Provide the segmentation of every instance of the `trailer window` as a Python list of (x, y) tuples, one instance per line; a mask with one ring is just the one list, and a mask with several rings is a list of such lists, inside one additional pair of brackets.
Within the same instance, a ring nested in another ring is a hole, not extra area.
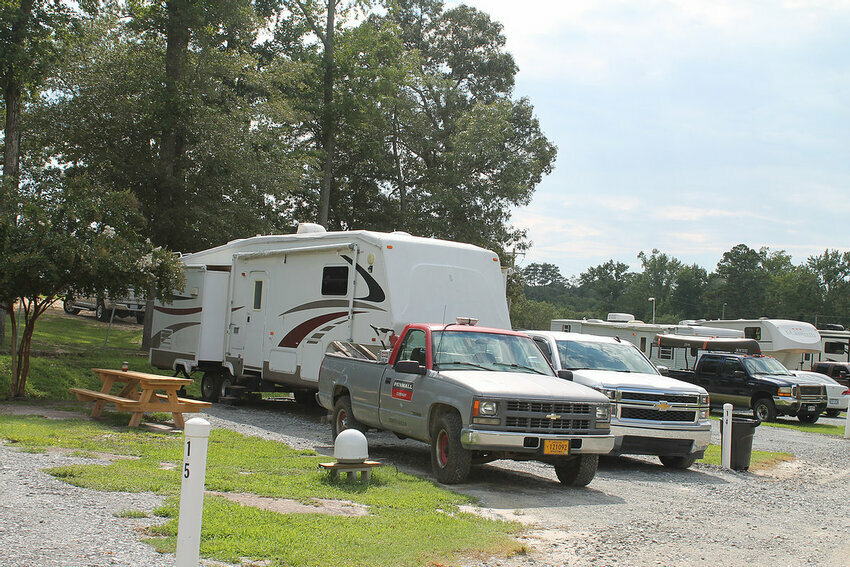
[(761, 340), (761, 327), (745, 327), (744, 332), (745, 338), (753, 339), (758, 341)]
[(641, 337), (640, 340), (640, 349), (642, 352), (646, 352), (647, 341), (647, 337)]
[(658, 353), (658, 358), (665, 360), (672, 360), (673, 356), (673, 347), (667, 346), (660, 346)]
[(328, 266), (323, 269), (323, 273), (321, 291), (322, 295), (334, 295), (343, 296), (347, 294), (349, 266)]
[(262, 309), (263, 282), (263, 280), (255, 280), (254, 285), (253, 310), (258, 311)]
[(827, 354), (845, 354), (845, 343), (839, 342), (834, 342), (830, 341), (824, 343), (824, 352)]

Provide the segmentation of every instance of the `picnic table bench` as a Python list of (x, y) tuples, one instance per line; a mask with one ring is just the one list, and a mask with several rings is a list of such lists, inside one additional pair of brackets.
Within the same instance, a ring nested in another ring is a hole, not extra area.
[[(91, 417), (99, 417), (107, 403), (113, 404), (118, 411), (132, 412), (129, 427), (138, 427), (145, 412), (167, 412), (173, 415), (175, 427), (182, 429), (185, 425), (183, 413), (197, 412), (210, 407), (212, 403), (178, 397), (177, 390), (193, 382), (191, 379), (164, 376), (140, 372), (105, 369), (92, 369), (103, 383), (100, 391), (81, 388), (70, 388), (80, 401), (94, 401)], [(123, 385), (117, 393), (111, 393), (116, 384)]]

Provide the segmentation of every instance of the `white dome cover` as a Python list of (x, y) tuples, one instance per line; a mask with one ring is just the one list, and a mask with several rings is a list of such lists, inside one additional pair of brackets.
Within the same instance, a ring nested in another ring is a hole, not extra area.
[(341, 463), (360, 463), (364, 461), (368, 458), (368, 444), (365, 436), (361, 431), (354, 429), (346, 429), (338, 434), (334, 443), (334, 458)]

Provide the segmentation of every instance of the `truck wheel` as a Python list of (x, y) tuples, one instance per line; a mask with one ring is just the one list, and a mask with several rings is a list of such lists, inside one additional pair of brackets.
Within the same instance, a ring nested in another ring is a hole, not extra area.
[(350, 397), (345, 395), (338, 398), (334, 404), (334, 408), (332, 426), (332, 436), (334, 440), (340, 432), (349, 429), (356, 429), (364, 433), (366, 428), (354, 418)]
[(809, 424), (813, 424), (817, 422), (819, 418), (819, 413), (801, 413), (797, 416), (800, 422)]
[(472, 457), (472, 452), (463, 447), (460, 440), (462, 425), (461, 417), (456, 413), (450, 412), (439, 416), (434, 425), (431, 438), (431, 459), (433, 472), (439, 483), (447, 484), (456, 484), (466, 480), (470, 472)]
[(63, 304), (63, 308), (64, 312), (71, 315), (75, 315), (79, 313), (80, 309), (74, 307), (72, 298), (69, 296), (64, 299)]
[(661, 463), (666, 467), (673, 469), (678, 469), (682, 470), (687, 469), (697, 460), (696, 457), (690, 456), (659, 456)]
[(99, 300), (96, 306), (95, 313), (96, 319), (102, 322), (109, 322), (111, 314), (109, 310), (106, 309), (103, 301)]
[(826, 410), (826, 416), (828, 417), (835, 418), (839, 416), (842, 410), (838, 409), (828, 409), (830, 410)]
[(557, 462), (554, 466), (556, 475), (561, 483), (568, 486), (585, 486), (591, 482), (595, 475), (598, 467), (598, 454), (583, 454)]
[(212, 402), (217, 402), (219, 397), (219, 389), (218, 380), (219, 374), (216, 372), (205, 372), (202, 378), (201, 385), (201, 393), (203, 401)]
[(218, 395), (219, 399), (226, 397), (230, 394), (230, 390), (232, 386), (232, 379), (229, 374), (219, 379), (218, 388)]
[(753, 404), (753, 416), (760, 421), (767, 421), (772, 422), (776, 420), (776, 409), (773, 400), (766, 398), (758, 398)]

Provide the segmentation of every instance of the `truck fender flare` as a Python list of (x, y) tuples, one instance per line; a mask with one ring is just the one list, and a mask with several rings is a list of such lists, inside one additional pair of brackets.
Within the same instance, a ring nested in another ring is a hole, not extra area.
[(439, 416), (445, 413), (452, 412), (457, 412), (463, 421), (463, 414), (453, 405), (442, 400), (436, 400), (430, 407), (428, 413), (428, 433), (430, 438), (432, 431), (433, 425)]
[(750, 408), (754, 407), (755, 403), (758, 399), (765, 398), (773, 400), (774, 395), (766, 391), (762, 390), (758, 390), (752, 394), (750, 401)]

